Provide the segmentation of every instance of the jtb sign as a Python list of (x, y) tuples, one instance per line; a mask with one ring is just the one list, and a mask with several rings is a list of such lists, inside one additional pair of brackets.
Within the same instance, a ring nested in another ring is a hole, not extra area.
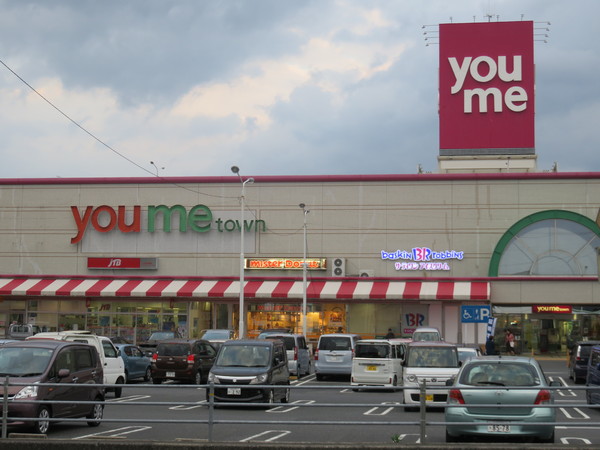
[(489, 318), (491, 315), (490, 307), (481, 305), (467, 306), (461, 306), (461, 323), (487, 323)]
[(480, 150), (482, 154), (534, 154), (534, 73), (533, 50), (533, 22), (529, 21), (514, 22), (495, 22), (440, 25), (440, 84), (439, 88), (440, 110), (440, 155), (456, 154), (450, 150), (459, 150), (468, 154), (477, 154), (471, 150)]

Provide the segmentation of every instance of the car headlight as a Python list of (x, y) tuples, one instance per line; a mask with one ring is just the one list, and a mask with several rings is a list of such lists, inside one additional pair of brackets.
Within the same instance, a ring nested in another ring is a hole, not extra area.
[(214, 373), (210, 372), (209, 373), (207, 380), (208, 383), (219, 384), (220, 384), (220, 380), (216, 377)]
[(417, 380), (417, 376), (413, 374), (411, 374), (406, 377), (407, 382), (415, 383), (419, 380)]
[(258, 375), (249, 383), (252, 384), (268, 384), (268, 373), (264, 373), (262, 374)]
[(30, 385), (32, 386), (27, 386), (22, 389), (15, 395), (14, 399), (18, 399), (35, 398), (37, 397), (38, 390), (38, 386), (34, 385)]

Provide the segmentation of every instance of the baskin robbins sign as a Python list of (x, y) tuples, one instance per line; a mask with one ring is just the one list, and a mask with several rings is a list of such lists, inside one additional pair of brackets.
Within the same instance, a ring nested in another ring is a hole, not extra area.
[(534, 154), (534, 74), (533, 21), (520, 21), (516, 22), (497, 22), (441, 24), (439, 28), (440, 51), (439, 56), (439, 104), (440, 126), (440, 155), (477, 154)]
[(394, 261), (396, 271), (450, 271), (449, 260), (462, 260), (465, 252), (452, 250), (438, 251), (433, 250), (427, 247), (416, 247), (409, 250), (398, 250), (391, 252), (381, 250), (381, 259), (384, 260)]

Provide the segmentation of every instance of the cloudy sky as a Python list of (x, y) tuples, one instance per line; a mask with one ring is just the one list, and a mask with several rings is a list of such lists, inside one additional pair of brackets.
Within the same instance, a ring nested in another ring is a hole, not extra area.
[(0, 157), (0, 178), (77, 177), (211, 176), (229, 176), (231, 165), (238, 165), (244, 175), (375, 174), (415, 174), (419, 164), (427, 171), (437, 171), (438, 137), (437, 92), (438, 45), (426, 46), (423, 26), (442, 23), (495, 20), (534, 20), (536, 24), (535, 60), (536, 64), (536, 148), (539, 170), (549, 170), (556, 161), (559, 171), (599, 171), (600, 118), (600, 41), (598, 34), (599, 0), (421, 0), (0, 0)]

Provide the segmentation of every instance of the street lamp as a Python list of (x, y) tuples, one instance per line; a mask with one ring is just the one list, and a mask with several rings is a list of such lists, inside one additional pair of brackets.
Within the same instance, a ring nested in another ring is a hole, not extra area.
[(241, 244), (240, 251), (240, 280), (239, 282), (240, 286), (239, 297), (239, 324), (238, 328), (239, 338), (242, 339), (245, 337), (245, 318), (244, 295), (244, 283), (245, 285), (244, 276), (245, 267), (244, 252), (244, 220), (245, 198), (245, 187), (246, 183), (254, 183), (254, 178), (248, 178), (244, 181), (239, 173), (239, 167), (233, 165), (230, 170), (239, 177), (242, 187), (240, 201), (240, 240)]
[(307, 215), (310, 211), (306, 209), (306, 205), (304, 203), (300, 203), (299, 206), (303, 211), (304, 218), (303, 225), (303, 265), (302, 263), (303, 271), (303, 304), (302, 308), (303, 322), (303, 334), (306, 338), (307, 334), (307, 264), (306, 260), (307, 246)]

